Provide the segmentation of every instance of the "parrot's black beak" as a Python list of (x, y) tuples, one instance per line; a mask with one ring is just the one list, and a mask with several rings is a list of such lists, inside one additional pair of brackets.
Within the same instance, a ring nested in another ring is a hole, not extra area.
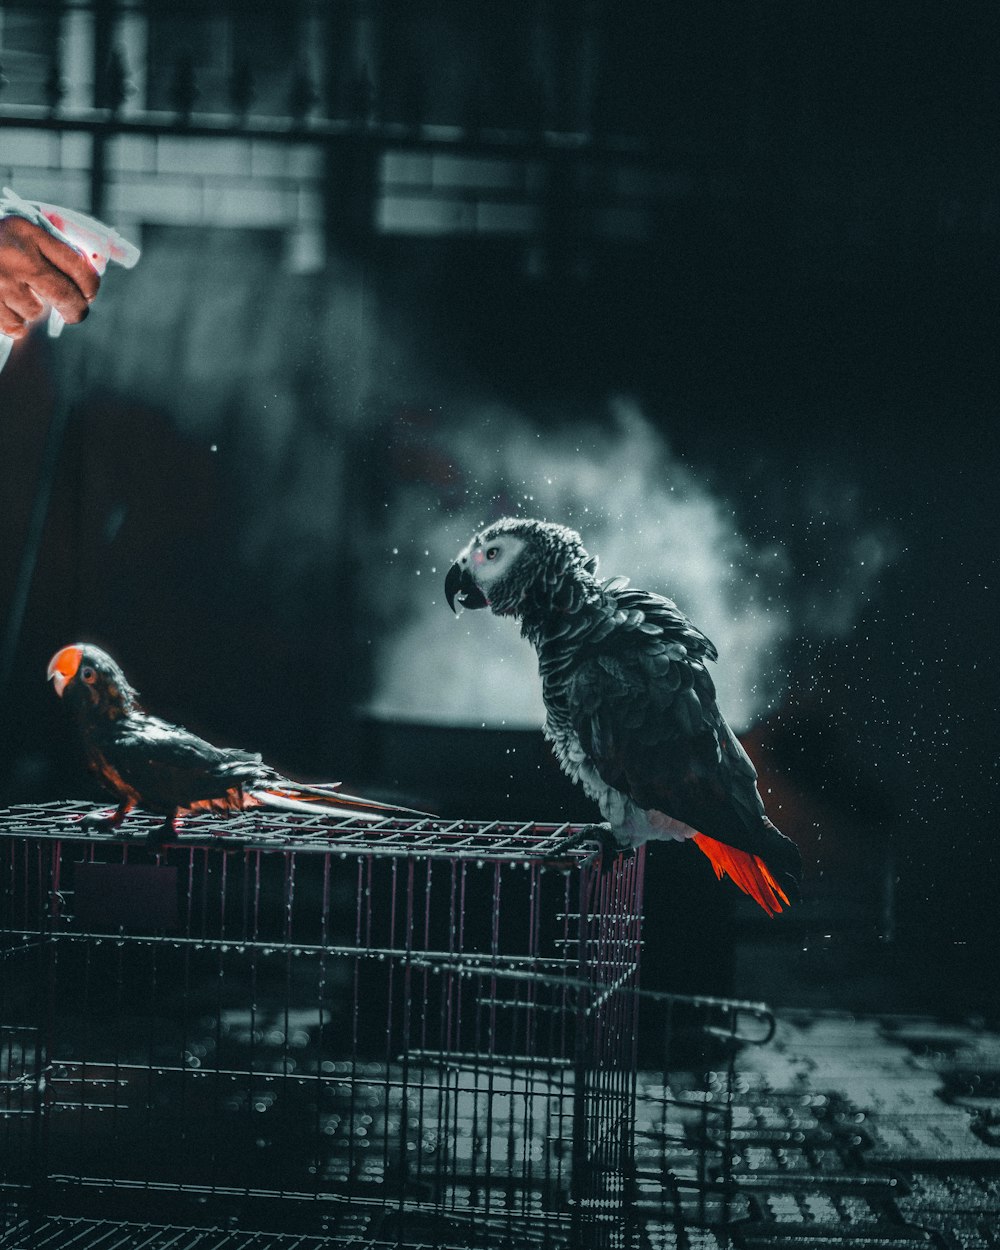
[(445, 582), (445, 594), (449, 607), (457, 614), (455, 605), (456, 595), (460, 605), (464, 608), (471, 610), (488, 607), (488, 601), (474, 581), (470, 569), (454, 563), (449, 570)]
[(461, 570), (459, 565), (455, 563), (450, 568), (445, 580), (445, 594), (448, 605), (453, 612), (457, 615), (457, 610), (455, 607), (455, 598), (461, 587)]

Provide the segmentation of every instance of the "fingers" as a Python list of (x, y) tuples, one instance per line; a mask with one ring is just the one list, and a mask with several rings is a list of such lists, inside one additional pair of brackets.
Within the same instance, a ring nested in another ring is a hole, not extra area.
[(0, 219), (0, 300), (17, 316), (30, 319), (40, 313), (42, 303), (51, 304), (68, 323), (78, 323), (87, 316), (90, 302), (96, 295), (100, 285), (100, 277), (86, 259), (43, 229), (18, 217)]
[(42, 257), (39, 257), (37, 268), (33, 276), (29, 279), (31, 288), (38, 298), (45, 303), (52, 305), (62, 316), (67, 323), (77, 323), (85, 319), (89, 312), (89, 302), (76, 283)]
[(28, 326), (24, 319), (4, 304), (0, 304), (0, 332), (11, 338), (20, 339), (28, 333)]
[[(91, 264), (76, 251), (44, 231), (40, 231), (40, 237), (36, 241), (37, 246), (42, 255), (54, 267), (69, 279), (88, 303), (96, 297), (100, 286), (100, 276)], [(66, 320), (70, 320), (60, 307), (59, 309)]]
[(28, 285), (20, 284), (12, 287), (4, 292), (3, 302), (10, 311), (25, 322), (33, 321), (42, 315), (45, 305)]

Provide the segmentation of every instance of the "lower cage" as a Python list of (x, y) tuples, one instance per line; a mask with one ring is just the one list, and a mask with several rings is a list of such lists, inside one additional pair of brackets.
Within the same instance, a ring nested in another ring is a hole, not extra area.
[[(0, 1012), (0, 1174), (6, 1206), (2, 1247), (98, 1247), (517, 1246), (611, 1247), (647, 1244), (652, 1223), (729, 1227), (731, 1213), (732, 1059), (740, 1042), (765, 1039), (771, 1025), (765, 1009), (719, 1000), (640, 993), (638, 986), (643, 856), (619, 860), (603, 874), (575, 850), (563, 872), (541, 862), (572, 831), (563, 826), (386, 821), (374, 829), (298, 816), (191, 819), (176, 843), (153, 851), (137, 840), (79, 833), (77, 805), (57, 804), (0, 813), (3, 910)], [(662, 1014), (663, 1073), (637, 1079), (635, 1042), (638, 1011)], [(674, 1074), (679, 1062), (702, 1075)]]

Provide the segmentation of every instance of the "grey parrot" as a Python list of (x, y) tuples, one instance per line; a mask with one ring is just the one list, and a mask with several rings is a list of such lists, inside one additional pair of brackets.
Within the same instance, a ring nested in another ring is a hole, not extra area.
[(536, 647), (546, 715), (544, 731), (564, 772), (597, 802), (606, 823), (584, 831), (601, 842), (602, 859), (653, 840), (691, 840), (710, 860), (718, 878), (727, 875), (770, 915), (780, 912), (794, 894), (800, 873), (799, 850), (767, 819), (751, 761), (720, 712), (706, 660), (717, 660), (716, 648), (667, 597), (630, 587), (627, 578), (597, 579), (597, 559), (588, 554), (578, 533), (562, 525), (536, 520), (506, 518), (476, 533), (448, 571), (444, 588), (448, 604), (519, 618), (522, 635)]

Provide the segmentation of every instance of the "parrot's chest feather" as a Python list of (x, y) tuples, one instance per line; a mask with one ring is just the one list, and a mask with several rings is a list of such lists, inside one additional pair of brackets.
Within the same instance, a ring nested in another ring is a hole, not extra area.
[(542, 692), (546, 715), (543, 730), (563, 771), (574, 781), (582, 785), (588, 796), (602, 805), (611, 789), (600, 777), (574, 726), (570, 698), (570, 681), (588, 641), (599, 622), (594, 620), (594, 614), (588, 614), (591, 619), (578, 622), (576, 628), (540, 642), (538, 646), (539, 669), (542, 680)]
[(109, 760), (105, 756), (97, 754), (91, 757), (91, 767), (97, 773), (108, 788), (122, 798), (130, 800), (134, 803), (138, 803), (142, 797), (138, 790), (128, 783)]
[(119, 719), (103, 718), (96, 723), (84, 727), (83, 740), (87, 765), (104, 783), (107, 787), (124, 798), (137, 801), (138, 793), (134, 785), (127, 775), (128, 769), (124, 769), (115, 757), (115, 744), (119, 731)]

